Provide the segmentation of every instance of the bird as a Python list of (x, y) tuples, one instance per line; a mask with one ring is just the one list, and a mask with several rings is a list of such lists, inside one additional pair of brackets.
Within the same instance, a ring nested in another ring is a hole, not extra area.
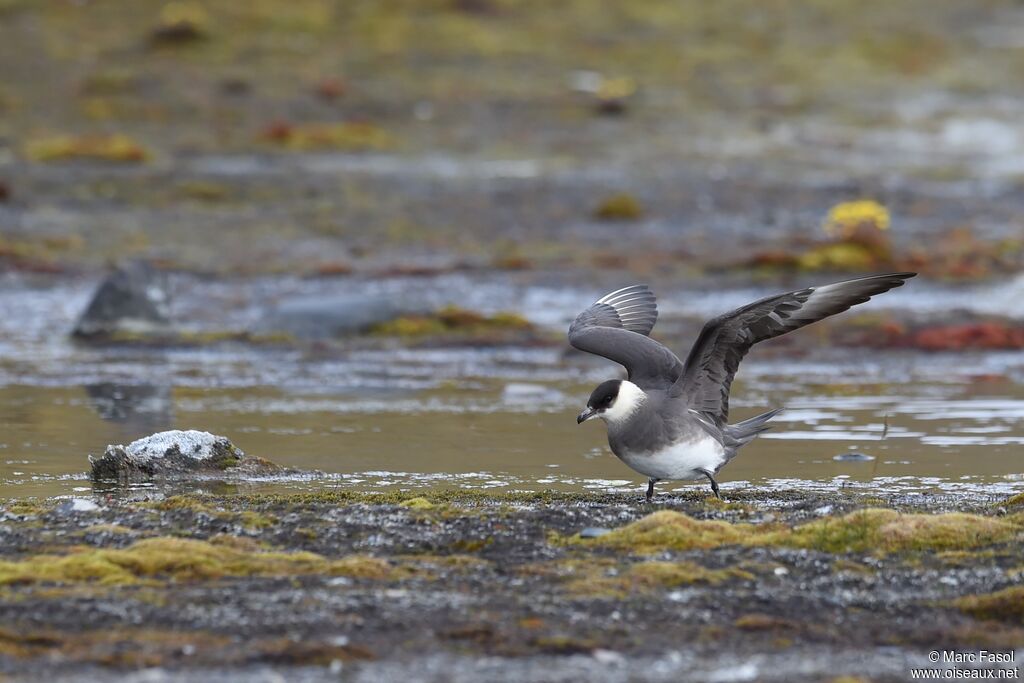
[(900, 287), (917, 273), (901, 272), (868, 276), (769, 296), (707, 321), (683, 361), (667, 347), (649, 336), (658, 318), (656, 296), (646, 284), (631, 285), (605, 295), (576, 317), (568, 329), (568, 342), (576, 349), (603, 357), (625, 366), (628, 378), (605, 380), (592, 391), (585, 409), (577, 416), (578, 425), (597, 417), (605, 422), (611, 451), (629, 467), (649, 478), (645, 501), (652, 502), (657, 481), (707, 479), (715, 496), (721, 498), (716, 475), (745, 446), (770, 427), (767, 423), (783, 409), (776, 408), (735, 424), (728, 424), (730, 387), (741, 361), (755, 343), (774, 338), (849, 309), (893, 288)]

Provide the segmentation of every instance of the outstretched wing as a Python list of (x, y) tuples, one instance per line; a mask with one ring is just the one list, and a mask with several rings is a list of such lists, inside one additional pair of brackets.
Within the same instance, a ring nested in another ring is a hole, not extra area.
[(728, 400), (731, 384), (739, 364), (751, 347), (756, 343), (779, 336), (843, 311), (868, 300), (873, 296), (903, 285), (905, 280), (914, 277), (917, 273), (895, 273), (859, 278), (823, 286), (808, 288), (762, 299), (706, 323), (688, 355), (683, 374), (673, 389), (673, 394), (688, 396), (690, 409), (709, 415), (721, 425), (728, 421)]
[(580, 350), (602, 356), (621, 364), (626, 368), (629, 380), (643, 389), (665, 389), (673, 385), (682, 372), (683, 366), (679, 358), (663, 345), (647, 336), (653, 328), (657, 318), (656, 297), (646, 285), (634, 285), (613, 292), (603, 297), (577, 316), (569, 328), (568, 337), (571, 345)]

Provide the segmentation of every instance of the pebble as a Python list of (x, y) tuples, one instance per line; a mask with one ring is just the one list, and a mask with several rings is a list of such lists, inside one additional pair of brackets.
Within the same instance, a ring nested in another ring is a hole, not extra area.
[(581, 538), (598, 538), (611, 532), (611, 529), (602, 527), (586, 527), (579, 534)]
[(857, 452), (850, 452), (837, 455), (833, 457), (833, 461), (848, 462), (867, 462), (874, 461), (876, 457)]

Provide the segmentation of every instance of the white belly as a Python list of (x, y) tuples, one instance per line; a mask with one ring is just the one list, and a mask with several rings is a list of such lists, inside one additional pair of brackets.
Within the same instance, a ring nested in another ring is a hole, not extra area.
[(661, 450), (649, 453), (624, 453), (620, 457), (628, 466), (646, 476), (658, 479), (676, 480), (685, 479), (695, 479), (704, 477), (704, 470), (714, 473), (725, 459), (723, 446), (709, 435), (703, 435), (697, 439), (677, 443)]

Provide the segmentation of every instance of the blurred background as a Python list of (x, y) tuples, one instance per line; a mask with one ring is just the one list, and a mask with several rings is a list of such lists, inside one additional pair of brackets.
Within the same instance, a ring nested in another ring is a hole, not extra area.
[(797, 479), (808, 485), (1003, 492), (1021, 487), (1024, 420), (1024, 5), (1013, 0), (771, 1), (254, 0), (244, 3), (132, 0), (0, 1), (0, 495), (43, 495), (87, 488), (85, 455), (173, 426), (226, 434), (246, 451), (297, 467), (322, 470), (322, 486), (632, 487), (640, 484), (606, 449), (603, 430), (573, 422), (593, 384), (619, 372), (612, 364), (567, 352), (563, 331), (575, 313), (606, 291), (643, 280), (658, 292), (663, 316), (655, 335), (683, 355), (704, 319), (773, 291), (891, 269), (920, 271), (922, 277), (852, 313), (756, 349), (733, 386), (736, 419), (772, 406), (789, 405), (777, 428), (730, 467), (723, 486)]

